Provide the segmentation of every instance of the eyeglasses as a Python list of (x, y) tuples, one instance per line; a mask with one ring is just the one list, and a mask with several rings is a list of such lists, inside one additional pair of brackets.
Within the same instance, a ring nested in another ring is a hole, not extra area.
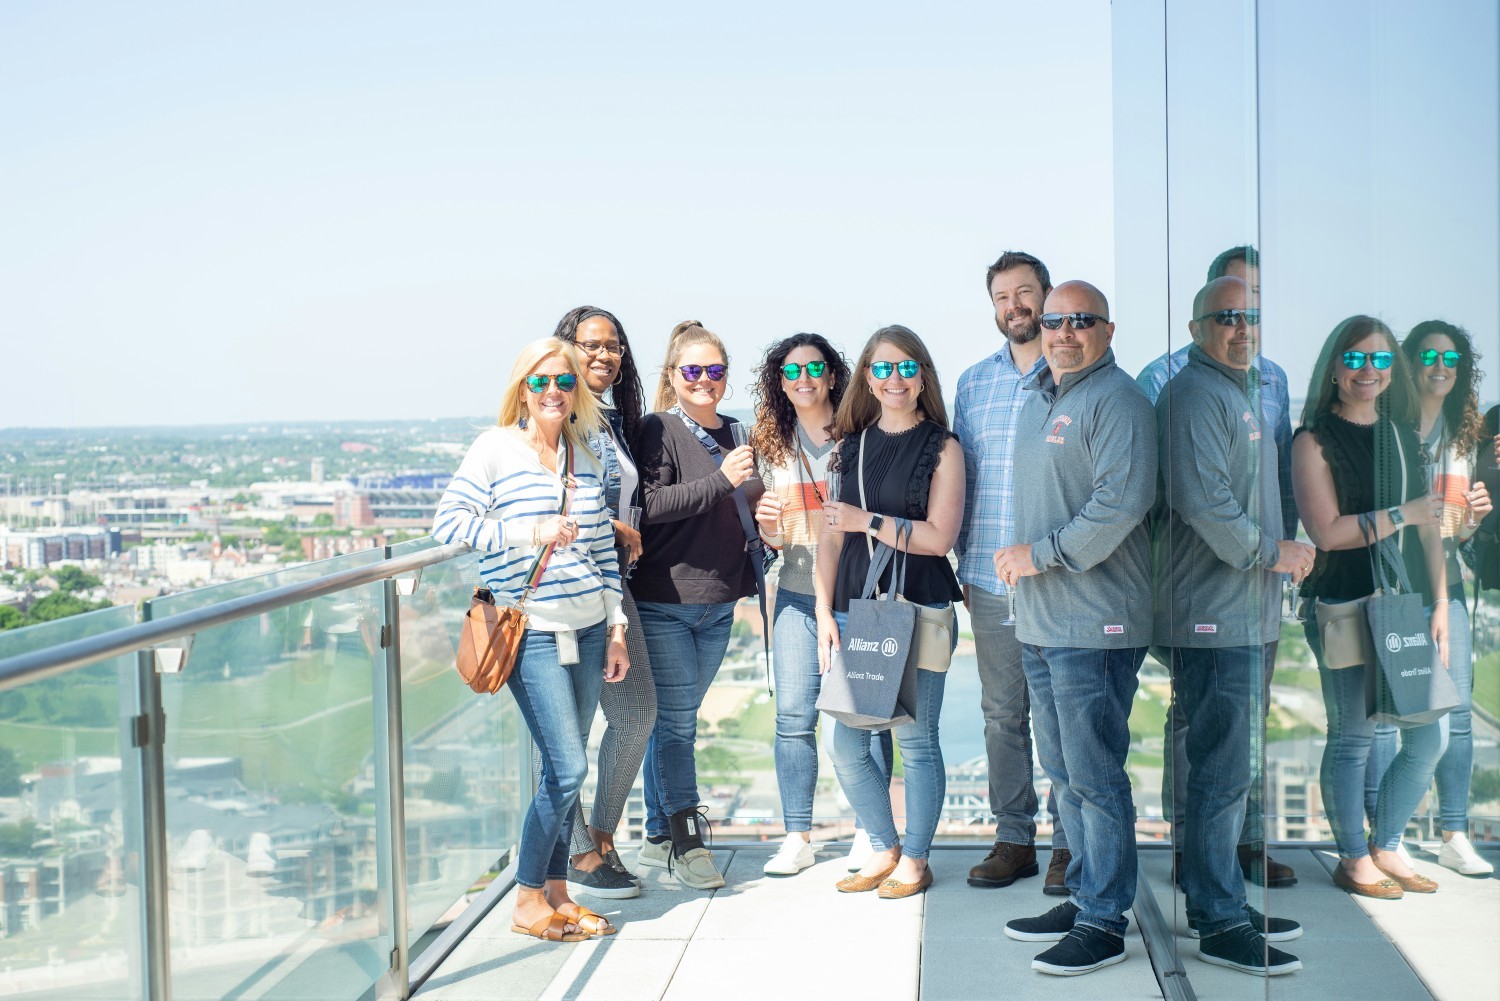
[(1108, 319), (1097, 314), (1086, 312), (1073, 312), (1071, 313), (1044, 313), (1040, 318), (1040, 322), (1043, 327), (1050, 330), (1060, 329), (1065, 321), (1075, 330), (1090, 329), (1097, 323), (1109, 323)]
[(1259, 326), (1261, 311), (1257, 309), (1223, 309), (1194, 318), (1194, 322), (1199, 322), (1211, 318), (1219, 326), (1229, 328), (1238, 326), (1242, 319), (1247, 326)]
[(905, 359), (896, 363), (886, 361), (877, 361), (870, 363), (869, 368), (876, 379), (883, 380), (888, 379), (894, 371), (904, 378), (909, 379), (916, 377), (920, 370), (920, 364), (914, 359)]
[(709, 380), (716, 382), (723, 381), (727, 373), (727, 365), (721, 364), (713, 364), (706, 366), (690, 364), (679, 366), (678, 370), (687, 382), (696, 382), (706, 374)]
[(533, 375), (526, 378), (526, 383), (532, 393), (539, 394), (546, 391), (550, 383), (555, 382), (558, 389), (563, 392), (571, 392), (576, 388), (577, 376), (570, 373), (563, 373), (552, 376), (544, 375)]
[(1425, 349), (1418, 354), (1422, 364), (1428, 367), (1435, 365), (1440, 357), (1446, 368), (1452, 369), (1457, 367), (1462, 357), (1461, 353), (1456, 350), (1450, 350), (1439, 353), (1436, 349)]
[(1358, 370), (1364, 367), (1367, 358), (1374, 369), (1381, 370), (1389, 369), (1393, 362), (1394, 354), (1390, 351), (1378, 351), (1371, 353), (1351, 350), (1343, 353), (1342, 358), (1343, 365), (1350, 370)]
[(605, 354), (616, 357), (622, 357), (624, 352), (623, 344), (617, 342), (579, 341), (574, 343), (578, 349), (590, 355)]
[[(805, 364), (805, 368), (809, 377), (815, 379), (820, 378), (824, 375), (827, 365), (826, 361), (811, 361)], [(795, 381), (800, 378), (804, 365), (796, 363), (786, 363), (781, 369), (783, 376), (789, 381)]]

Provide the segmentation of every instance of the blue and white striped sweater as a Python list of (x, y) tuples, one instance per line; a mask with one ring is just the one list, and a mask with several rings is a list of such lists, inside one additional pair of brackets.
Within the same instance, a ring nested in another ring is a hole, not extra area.
[[(557, 514), (563, 493), (559, 478), (544, 468), (519, 430), (499, 427), (484, 431), (471, 446), (438, 505), (432, 534), (441, 542), (465, 541), (486, 554), (479, 562), (481, 577), (502, 605), (520, 600), (525, 579), (539, 550), (530, 543), (533, 527)], [(605, 506), (602, 478), (595, 457), (585, 448), (575, 448), (575, 476), (578, 484), (569, 513), (579, 521), (579, 535), (571, 546), (555, 549), (536, 589), (527, 601), (530, 628), (551, 631), (582, 628), (606, 619), (611, 625), (626, 623), (620, 604), (621, 585), (613, 526)], [(558, 467), (563, 468), (563, 452), (559, 450)]]

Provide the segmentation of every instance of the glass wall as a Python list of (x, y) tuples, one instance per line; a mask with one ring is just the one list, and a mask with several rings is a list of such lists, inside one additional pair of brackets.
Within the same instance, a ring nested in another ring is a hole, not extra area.
[[(0, 995), (63, 999), (139, 998), (144, 900), (141, 860), (141, 786), (127, 723), (138, 714), (135, 655), (102, 662), (65, 676), (38, 681), (0, 693)], [(120, 606), (0, 634), (0, 660), (128, 626), (135, 620), (132, 608)]]

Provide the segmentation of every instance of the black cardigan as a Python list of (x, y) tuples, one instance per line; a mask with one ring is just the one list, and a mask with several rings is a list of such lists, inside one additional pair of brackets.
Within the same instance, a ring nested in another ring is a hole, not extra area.
[[(630, 578), (630, 591), (637, 602), (700, 604), (732, 602), (755, 593), (755, 575), (745, 550), (745, 536), (732, 496), (731, 484), (709, 452), (676, 414), (654, 413), (644, 416), (632, 449), (641, 476), (643, 554)], [(733, 449), (732, 418), (724, 417), (720, 429), (705, 429), (726, 454)], [(765, 487), (754, 474), (743, 486), (752, 513)]]

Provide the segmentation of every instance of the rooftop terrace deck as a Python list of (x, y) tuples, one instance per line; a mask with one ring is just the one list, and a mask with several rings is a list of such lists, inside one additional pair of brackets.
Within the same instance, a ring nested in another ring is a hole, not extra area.
[[(972, 890), (963, 877), (978, 855), (974, 848), (941, 847), (932, 856), (936, 885), (924, 895), (901, 901), (881, 901), (872, 894), (841, 895), (831, 886), (844, 872), (841, 852), (825, 849), (817, 866), (793, 878), (768, 878), (760, 871), (771, 847), (719, 850), (728, 885), (710, 895), (681, 888), (661, 869), (638, 870), (647, 885), (640, 899), (585, 902), (620, 923), (619, 935), (572, 945), (542, 944), (509, 932), (511, 897), (505, 896), (427, 981), (418, 996), (429, 1001), (549, 1001), (572, 999), (636, 1001), (731, 1001), (788, 997), (953, 1001), (984, 998), (1126, 1001), (1164, 996), (1135, 919), (1127, 936), (1128, 961), (1082, 978), (1052, 978), (1030, 971), (1030, 958), (1044, 947), (1010, 940), (1000, 930), (1007, 919), (1041, 912), (1053, 904), (1035, 878), (1002, 890)], [(1321, 876), (1335, 863), (1328, 852), (1280, 848), (1275, 855), (1297, 867), (1301, 881), (1271, 898), (1272, 911), (1301, 919), (1307, 934), (1286, 947), (1304, 960), (1304, 970), (1269, 982), (1200, 962), (1169, 882), (1170, 857), (1166, 851), (1142, 851), (1142, 876), (1170, 925), (1176, 917), (1180, 967), (1192, 992), (1203, 998), (1268, 997), (1290, 1001), (1369, 999), (1376, 984), (1381, 1001), (1468, 1001), (1500, 995), (1500, 879), (1467, 879), (1437, 866), (1431, 853), (1415, 852), (1419, 870), (1442, 882), (1439, 894), (1393, 902), (1355, 900)]]

